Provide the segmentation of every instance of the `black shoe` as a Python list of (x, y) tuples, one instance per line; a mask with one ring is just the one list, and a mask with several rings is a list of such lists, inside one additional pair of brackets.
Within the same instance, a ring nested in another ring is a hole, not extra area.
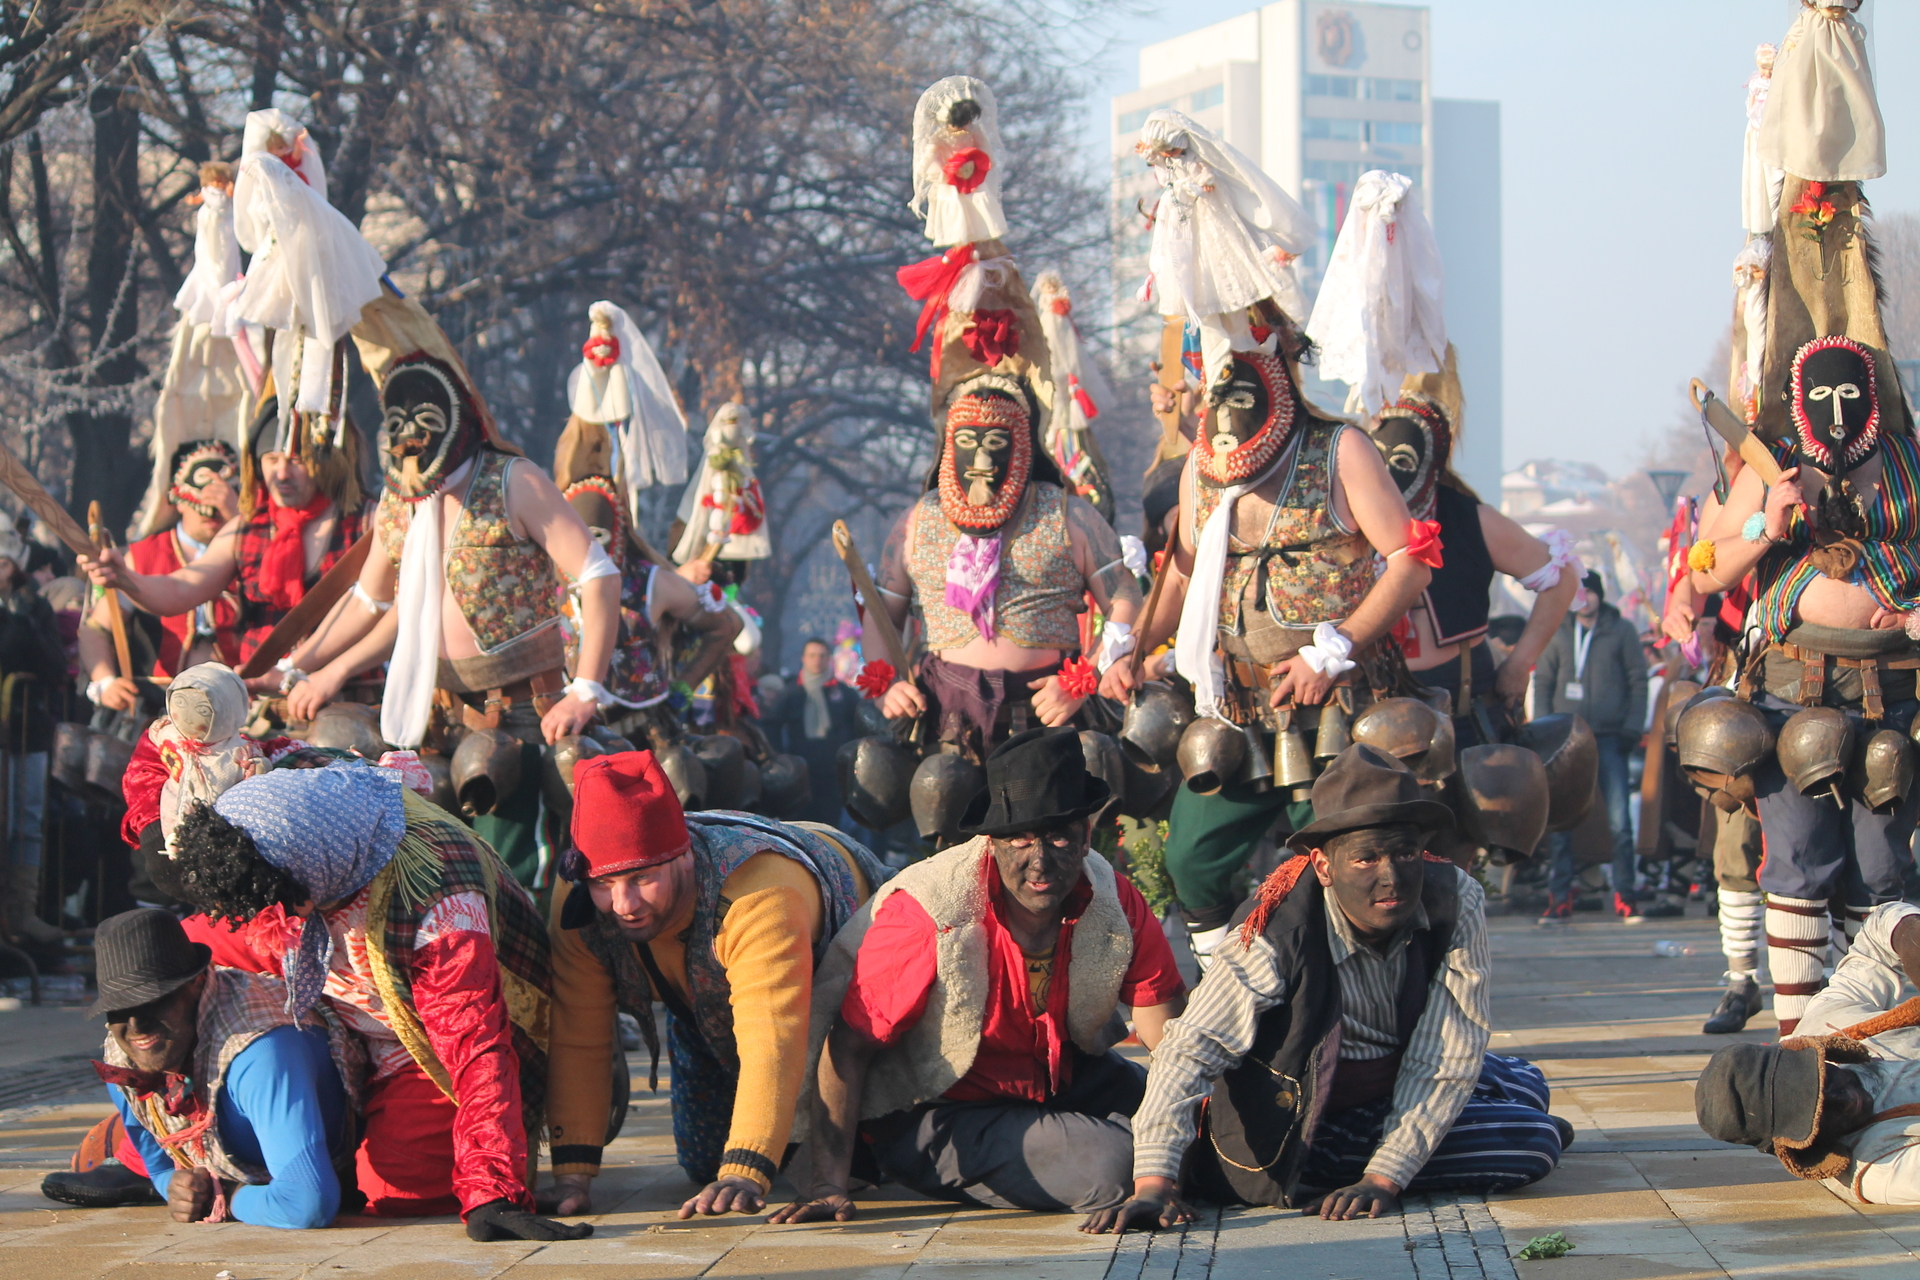
[(1714, 1013), (1704, 1024), (1703, 1032), (1707, 1034), (1730, 1034), (1743, 1030), (1748, 1020), (1762, 1009), (1762, 996), (1756, 980), (1750, 976), (1742, 976), (1731, 981)]
[(81, 1173), (61, 1171), (47, 1175), (41, 1185), (41, 1193), (49, 1199), (84, 1208), (106, 1208), (165, 1203), (149, 1180), (114, 1160), (106, 1160), (89, 1171)]
[(1572, 1145), (1575, 1137), (1575, 1128), (1566, 1118), (1550, 1114), (1549, 1118), (1553, 1123), (1558, 1131), (1563, 1152)]
[(1641, 920), (1652, 919), (1668, 919), (1685, 917), (1684, 905), (1663, 897), (1635, 905), (1629, 918)]

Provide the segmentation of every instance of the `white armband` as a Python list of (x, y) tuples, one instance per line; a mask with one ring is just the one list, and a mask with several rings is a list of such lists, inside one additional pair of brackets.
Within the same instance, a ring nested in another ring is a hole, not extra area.
[(100, 704), (102, 692), (112, 680), (91, 680), (87, 686), (85, 693), (88, 700), (96, 705)]
[(1331, 622), (1322, 622), (1315, 627), (1313, 643), (1299, 649), (1298, 654), (1316, 673), (1337, 676), (1355, 667), (1355, 663), (1349, 659), (1353, 648), (1351, 640), (1343, 634)]
[(1129, 624), (1108, 620), (1103, 628), (1101, 646), (1096, 659), (1097, 668), (1103, 674), (1117, 661), (1133, 652), (1136, 642)]
[(360, 582), (356, 580), (351, 589), (351, 595), (359, 603), (373, 613), (378, 614), (388, 611), (393, 605), (393, 600), (381, 601), (373, 598), (365, 590)]
[(582, 584), (600, 578), (619, 575), (620, 569), (596, 539), (591, 543), (576, 582)]
[(581, 677), (576, 677), (566, 686), (566, 692), (571, 696), (594, 703), (597, 707), (606, 708), (618, 700), (600, 683)]
[(1141, 539), (1132, 535), (1121, 535), (1119, 539), (1123, 554), (1122, 561), (1128, 569), (1138, 577), (1151, 577), (1148, 557), (1144, 543)]
[(1573, 536), (1564, 529), (1555, 528), (1547, 531), (1542, 540), (1550, 551), (1550, 558), (1547, 564), (1518, 580), (1521, 586), (1536, 594), (1553, 588), (1560, 582), (1562, 569), (1569, 564), (1578, 565)]
[(728, 608), (728, 601), (718, 587), (709, 581), (703, 588), (696, 587), (697, 596), (704, 611), (710, 613), (722, 613)]

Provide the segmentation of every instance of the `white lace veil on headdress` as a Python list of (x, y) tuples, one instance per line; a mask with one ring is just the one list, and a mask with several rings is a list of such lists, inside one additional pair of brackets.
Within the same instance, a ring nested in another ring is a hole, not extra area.
[(1348, 383), (1347, 412), (1373, 416), (1398, 397), (1406, 376), (1440, 372), (1445, 366), (1447, 342), (1443, 309), (1443, 271), (1436, 240), (1407, 176), (1373, 169), (1359, 176), (1306, 330), (1320, 348), (1319, 369), (1321, 377)]
[[(380, 297), (387, 264), (350, 221), (327, 201), (325, 169), (304, 128), (284, 112), (273, 109), (248, 114), (234, 194), (235, 228), (241, 247), (254, 254), (245, 283), (232, 305), (234, 319), (255, 323), (298, 339), (275, 343), (275, 383), (281, 397), (283, 422), (295, 411), (321, 413), (330, 410), (334, 345), (353, 328), (366, 304)], [(267, 145), (273, 136), (303, 143), (297, 168), (272, 154)]]
[(1306, 312), (1306, 301), (1291, 263), (1315, 244), (1320, 229), (1307, 211), (1244, 154), (1183, 113), (1164, 108), (1148, 115), (1137, 147), (1163, 188), (1155, 213), (1150, 263), (1152, 285), (1162, 294), (1161, 311), (1172, 314), (1183, 309), (1200, 330), (1209, 383), (1235, 350), (1271, 349), (1272, 336), (1257, 344), (1247, 331), (1245, 308), (1269, 298), (1296, 322)]
[[(730, 560), (765, 559), (772, 553), (765, 521), (749, 533), (729, 533), (721, 527), (726, 489), (737, 486), (737, 493), (745, 496), (755, 483), (753, 452), (755, 433), (752, 414), (741, 403), (723, 403), (712, 415), (704, 437), (700, 467), (684, 492), (676, 515), (686, 526), (672, 556), (681, 565), (701, 554), (713, 540), (725, 538), (716, 558)], [(700, 500), (707, 495), (714, 497), (714, 506), (704, 507)]]
[[(926, 237), (935, 245), (951, 245), (999, 238), (1008, 231), (1000, 200), (1003, 154), (993, 93), (985, 83), (971, 76), (957, 75), (940, 79), (921, 94), (914, 113), (912, 156), (913, 197), (909, 207), (924, 220)], [(976, 160), (964, 174), (948, 174), (948, 162), (956, 153), (973, 148), (985, 154), (986, 170), (981, 174)], [(954, 108), (970, 101), (978, 114), (970, 114), (963, 108), (956, 122)], [(960, 189), (977, 179), (971, 190)]]
[[(568, 396), (571, 413), (585, 422), (607, 424), (614, 447), (613, 472), (624, 482), (630, 502), (637, 503), (640, 490), (656, 485), (686, 483), (689, 474), (686, 421), (666, 375), (647, 339), (621, 307), (605, 300), (593, 302), (588, 313), (595, 330), (603, 327), (619, 345), (613, 364), (599, 365), (584, 357), (569, 375)], [(637, 511), (629, 511), (629, 518), (637, 518)]]

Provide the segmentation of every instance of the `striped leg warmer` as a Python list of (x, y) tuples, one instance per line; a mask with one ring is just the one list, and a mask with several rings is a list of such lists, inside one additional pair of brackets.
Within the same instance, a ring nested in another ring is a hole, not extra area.
[(1762, 893), (1719, 889), (1718, 894), (1718, 916), (1722, 949), (1727, 961), (1727, 975), (1730, 980), (1740, 976), (1752, 976), (1756, 973), (1764, 931), (1763, 922), (1765, 899)]
[(1834, 958), (1836, 964), (1845, 957), (1864, 925), (1872, 909), (1871, 905), (1848, 904), (1843, 907), (1834, 907), (1836, 931)]
[(1774, 980), (1774, 1006), (1781, 1037), (1792, 1035), (1810, 998), (1823, 987), (1823, 971), (1830, 940), (1829, 905), (1823, 901), (1805, 900), (1766, 894), (1765, 931), (1770, 966)]

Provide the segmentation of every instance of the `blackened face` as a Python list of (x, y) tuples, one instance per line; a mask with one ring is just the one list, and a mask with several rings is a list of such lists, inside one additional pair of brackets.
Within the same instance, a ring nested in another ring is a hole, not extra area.
[(1043, 917), (1056, 913), (1082, 877), (1088, 849), (1089, 823), (1083, 821), (991, 839), (990, 846), (1006, 895), (1027, 911)]
[(1837, 1136), (1848, 1134), (1865, 1127), (1875, 1113), (1873, 1098), (1855, 1073), (1843, 1066), (1827, 1064), (1823, 1094), (1824, 1099), (1819, 1130), (1822, 1135)]
[(1332, 838), (1325, 849), (1313, 851), (1312, 861), (1319, 880), (1330, 892), (1358, 936), (1369, 941), (1384, 940), (1411, 920), (1419, 907), (1424, 880), (1423, 854), (1428, 835), (1410, 824), (1346, 832)]
[(197, 1016), (205, 979), (203, 974), (158, 1000), (129, 1010), (110, 1012), (107, 1016), (109, 1033), (138, 1071), (187, 1072), (197, 1041)]
[(1411, 494), (1418, 485), (1428, 447), (1427, 435), (1409, 418), (1396, 416), (1383, 418), (1374, 429), (1372, 434), (1393, 479), (1403, 495)]
[(1256, 436), (1270, 415), (1269, 398), (1265, 384), (1250, 363), (1236, 357), (1231, 365), (1213, 385), (1208, 394), (1208, 406), (1210, 442), (1216, 456), (1223, 456)]

